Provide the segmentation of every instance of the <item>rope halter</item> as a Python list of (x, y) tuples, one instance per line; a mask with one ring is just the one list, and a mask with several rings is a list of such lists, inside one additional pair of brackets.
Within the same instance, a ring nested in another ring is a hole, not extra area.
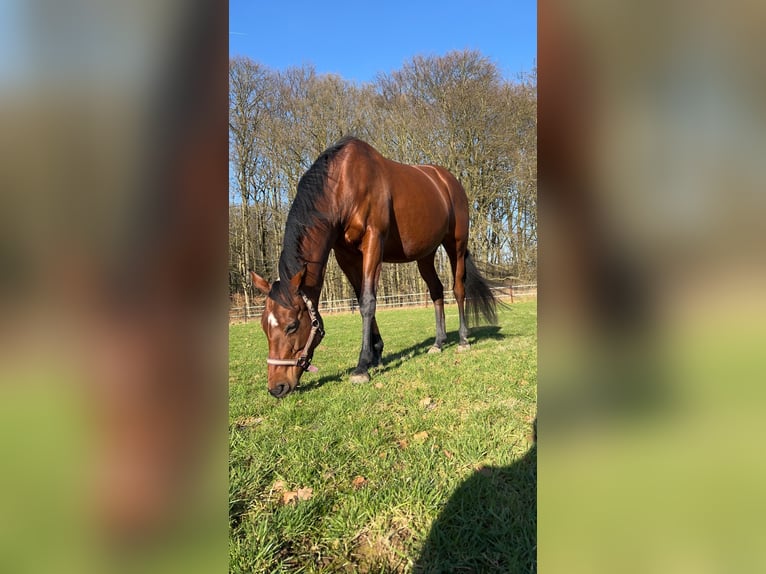
[(277, 366), (298, 366), (304, 371), (317, 371), (316, 367), (311, 366), (311, 362), (313, 355), (313, 350), (318, 346), (325, 334), (321, 317), (315, 309), (311, 300), (300, 290), (299, 294), (305, 302), (311, 322), (311, 330), (307, 341), (302, 351), (301, 356), (297, 359), (279, 359), (267, 358), (267, 364)]

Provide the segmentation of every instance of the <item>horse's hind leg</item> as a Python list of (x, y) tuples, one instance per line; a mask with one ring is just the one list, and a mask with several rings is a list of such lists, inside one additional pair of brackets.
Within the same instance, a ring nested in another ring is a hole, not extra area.
[(467, 338), (469, 333), (465, 312), (465, 257), (466, 247), (463, 242), (456, 242), (458, 245), (444, 245), (450, 260), (454, 281), (453, 291), (458, 308), (459, 318), (459, 338), (458, 353), (469, 349), (470, 345)]
[(447, 338), (446, 334), (444, 308), (443, 290), (443, 286), (434, 266), (434, 262), (435, 252), (430, 255), (417, 261), (419, 272), (426, 283), (432, 300), (434, 304), (436, 327), (436, 339), (428, 353), (441, 352), (443, 346)]

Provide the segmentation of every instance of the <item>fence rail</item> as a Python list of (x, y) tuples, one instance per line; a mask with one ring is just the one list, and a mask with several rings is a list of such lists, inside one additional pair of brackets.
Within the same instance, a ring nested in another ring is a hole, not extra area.
[[(432, 304), (429, 293), (427, 292), (378, 296), (376, 308), (384, 308), (418, 306), (428, 306)], [(537, 296), (537, 284), (528, 284), (526, 285), (515, 285), (511, 287), (497, 287), (491, 289), (499, 300), (513, 302), (514, 297)], [(264, 309), (264, 305), (252, 305), (248, 308), (242, 307), (231, 307), (229, 311), (229, 322), (245, 322), (251, 319), (259, 319)], [(320, 309), (323, 314), (343, 312), (352, 312), (358, 309), (358, 303), (356, 298), (336, 300), (330, 302), (320, 301)], [(455, 299), (452, 293), (445, 293), (445, 304), (455, 303)]]

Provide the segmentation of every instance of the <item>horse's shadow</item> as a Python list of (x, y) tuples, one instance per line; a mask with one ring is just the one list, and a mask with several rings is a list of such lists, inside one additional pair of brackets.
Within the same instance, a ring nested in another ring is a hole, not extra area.
[[(429, 337), (418, 343), (392, 353), (383, 356), (383, 364), (376, 369), (376, 373), (384, 373), (390, 370), (401, 366), (404, 362), (421, 355), (427, 354), (433, 344), (433, 337)], [(493, 325), (491, 326), (482, 326), (473, 328), (469, 337), (469, 343), (473, 345), (479, 341), (485, 339), (492, 339), (496, 340), (505, 338), (506, 335), (500, 335), (501, 327)], [(442, 349), (442, 353), (449, 352), (456, 347), (459, 341), (459, 336), (457, 331), (447, 334), (447, 340)]]
[(537, 571), (536, 548), (537, 509), (536, 505), (537, 447), (535, 438), (532, 447), (522, 458), (505, 467), (482, 467), (465, 480), (454, 492), (433, 524), (413, 570), (416, 573), (439, 572), (495, 572), (532, 573)]
[[(428, 353), (433, 344), (433, 337), (428, 337), (405, 348), (388, 353), (384, 352), (382, 364), (372, 369), (372, 376), (383, 374), (402, 365), (406, 361)], [(486, 339), (499, 340), (515, 334), (500, 334), (501, 327), (494, 325), (483, 325), (472, 328), (469, 337), (469, 343), (473, 345), (482, 340)], [(309, 392), (319, 388), (330, 382), (340, 382), (353, 370), (353, 365), (346, 370), (322, 376), (318, 379), (299, 385), (295, 392), (300, 393)], [(443, 348), (442, 353), (448, 352), (458, 344), (459, 338), (458, 331), (447, 333), (447, 340)]]

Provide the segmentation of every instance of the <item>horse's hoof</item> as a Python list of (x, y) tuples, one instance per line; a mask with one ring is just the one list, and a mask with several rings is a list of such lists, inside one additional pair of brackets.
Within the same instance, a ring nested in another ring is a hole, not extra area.
[(352, 384), (357, 384), (368, 383), (370, 380), (369, 374), (365, 373), (359, 374), (351, 374), (349, 379)]
[(470, 350), (470, 344), (459, 344), (457, 348), (457, 352), (461, 353)]
[(441, 353), (442, 351), (442, 349), (438, 347), (434, 346), (433, 346), (429, 349), (428, 354), (434, 354)]

